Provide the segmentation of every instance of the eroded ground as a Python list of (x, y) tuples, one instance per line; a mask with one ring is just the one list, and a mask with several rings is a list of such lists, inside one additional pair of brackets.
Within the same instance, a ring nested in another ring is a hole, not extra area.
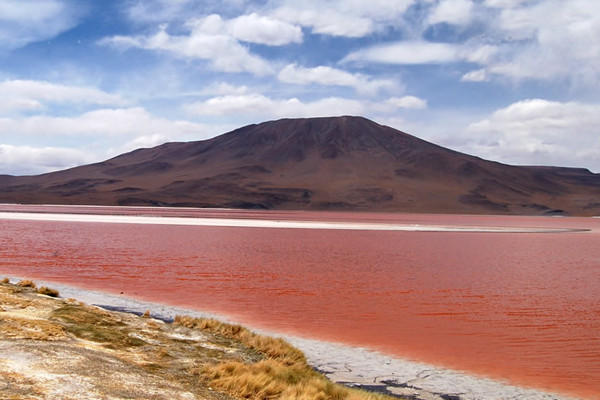
[(282, 339), (261, 336), (237, 325), (224, 324), (214, 320), (179, 317), (171, 324), (145, 316), (106, 310), (73, 300), (53, 297), (39, 293), (54, 293), (35, 288), (35, 284), (11, 284), (6, 280), (0, 284), (0, 394), (2, 399), (231, 399), (237, 398), (319, 400), (331, 399), (348, 400), (384, 400), (384, 396), (349, 389), (332, 383), (309, 367), (303, 354)]
[(196, 374), (190, 372), (205, 365), (228, 361), (255, 362), (262, 358), (258, 353), (233, 340), (212, 334), (125, 313), (109, 312), (71, 300), (58, 299), (39, 294), (32, 288), (1, 284), (0, 290), (0, 392), (5, 399), (43, 399), (47, 398), (74, 399), (118, 399), (122, 398), (157, 399), (227, 399), (231, 397), (213, 390)]

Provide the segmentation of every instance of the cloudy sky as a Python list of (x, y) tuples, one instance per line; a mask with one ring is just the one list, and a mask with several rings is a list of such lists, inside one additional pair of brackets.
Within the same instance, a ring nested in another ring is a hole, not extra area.
[(102, 160), (136, 148), (153, 146), (164, 142), (206, 139), (247, 124), (288, 117), (361, 115), (452, 149), (511, 164), (529, 164), (583, 167), (600, 173), (600, 1), (594, 0), (181, 0), (0, 0), (0, 174), (33, 174)]

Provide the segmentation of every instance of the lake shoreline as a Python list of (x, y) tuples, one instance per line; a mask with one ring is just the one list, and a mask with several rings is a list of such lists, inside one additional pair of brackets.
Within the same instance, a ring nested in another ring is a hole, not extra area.
[[(571, 397), (519, 387), (500, 381), (478, 376), (474, 374), (447, 369), (424, 363), (403, 359), (365, 348), (359, 348), (346, 345), (262, 330), (249, 326), (249, 328), (263, 334), (282, 337), (304, 352), (310, 365), (333, 381), (338, 383), (420, 400), (491, 400), (515, 398), (537, 400), (567, 400)], [(100, 291), (80, 288), (56, 282), (36, 279), (36, 283), (57, 289), (63, 298), (72, 298), (99, 307), (139, 314), (149, 310), (152, 317), (167, 321), (178, 315), (213, 318), (226, 322), (237, 323), (222, 315), (133, 298), (126, 295), (118, 295)], [(15, 283), (25, 277), (10, 277), (11, 282)]]

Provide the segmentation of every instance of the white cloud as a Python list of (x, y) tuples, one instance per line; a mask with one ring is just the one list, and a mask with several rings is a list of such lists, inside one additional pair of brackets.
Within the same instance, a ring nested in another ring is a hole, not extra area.
[(534, 0), (485, 0), (484, 4), (489, 7), (498, 8), (512, 8), (536, 1)]
[(498, 53), (485, 62), (488, 72), (517, 79), (566, 80), (584, 85), (600, 83), (600, 43), (597, 39), (600, 35), (600, 3), (596, 0), (572, 0), (568, 1), (548, 0), (543, 2), (503, 1), (490, 2), (496, 6), (504, 6), (491, 32), (498, 43)]
[(186, 111), (195, 115), (245, 115), (260, 116), (264, 118), (303, 117), (311, 117), (341, 115), (361, 115), (365, 113), (366, 105), (356, 100), (332, 97), (309, 102), (303, 102), (296, 98), (282, 99), (274, 99), (258, 94), (249, 94), (247, 95), (231, 95), (215, 97), (202, 102), (197, 102), (185, 106)]
[(253, 13), (249, 15), (244, 15), (228, 21), (227, 20), (226, 27), (227, 32), (237, 39), (248, 42), (276, 46), (302, 42), (303, 36), (301, 28), (286, 22)]
[[(424, 26), (414, 21), (405, 21), (406, 40), (374, 45), (353, 51), (345, 57), (344, 62), (393, 64), (402, 65), (441, 64), (467, 62), (478, 66), (463, 74), (462, 81), (481, 81), (507, 77), (516, 81), (527, 80), (537, 80), (562, 83), (567, 82), (581, 88), (600, 87), (600, 27), (600, 0), (555, 0), (533, 1), (511, 0), (491, 0), (481, 3), (470, 0), (442, 0), (438, 2), (428, 2), (431, 8)], [(424, 40), (426, 27), (439, 22), (461, 25), (473, 24), (481, 29), (476, 36), (470, 36), (455, 42), (445, 43)]]
[(337, 86), (345, 86), (354, 88), (360, 93), (371, 94), (375, 94), (382, 89), (394, 89), (398, 87), (392, 80), (373, 79), (361, 74), (354, 74), (338, 69), (326, 66), (320, 66), (313, 68), (309, 68), (299, 67), (295, 64), (289, 64), (280, 71), (278, 75), (278, 79), (283, 82), (304, 85), (315, 83), (320, 85)]
[(465, 74), (461, 77), (461, 81), (468, 82), (483, 82), (488, 80), (488, 78), (485, 69), (480, 69), (478, 70), (474, 70), (469, 72)]
[(397, 97), (392, 97), (385, 102), (394, 107), (400, 108), (411, 109), (427, 109), (427, 101), (423, 99), (413, 96), (404, 96), (399, 98)]
[(192, 134), (201, 135), (205, 133), (205, 128), (201, 125), (187, 121), (166, 119), (154, 117), (141, 107), (121, 109), (101, 109), (88, 112), (75, 117), (35, 116), (20, 118), (8, 118), (0, 119), (0, 138), (12, 135), (33, 135), (49, 137), (72, 136), (104, 137), (111, 136), (131, 136), (135, 137), (142, 133), (146, 135), (153, 134), (162, 134), (170, 136)]
[(193, 0), (138, 0), (134, 2), (125, 2), (125, 12), (131, 20), (138, 22), (162, 22), (179, 18), (183, 18), (189, 16), (190, 7), (192, 4)]
[(368, 1), (346, 0), (306, 0), (301, 2), (288, 0), (286, 1), (271, 1), (275, 5), (271, 14), (279, 19), (311, 28), (312, 32), (317, 34), (355, 38), (364, 37), (387, 26), (393, 26), (399, 23), (399, 19), (415, 0), (372, 0)]
[(0, 144), (0, 169), (1, 173), (10, 174), (36, 174), (63, 169), (79, 165), (87, 164), (99, 160), (93, 155), (81, 150), (69, 148), (49, 147), (16, 146), (5, 144)]
[(44, 103), (57, 104), (88, 104), (111, 105), (122, 105), (127, 103), (123, 98), (117, 95), (110, 94), (92, 87), (69, 86), (42, 81), (22, 80), (7, 80), (0, 83), (0, 112), (38, 110), (44, 108)]
[(239, 95), (247, 93), (249, 89), (246, 85), (236, 86), (226, 82), (217, 82), (208, 86), (200, 92), (203, 95), (215, 96), (224, 95)]
[(26, 1), (16, 0), (0, 0), (0, 48), (16, 49), (30, 43), (50, 39), (65, 31), (70, 29), (77, 24), (76, 8), (68, 5), (65, 1), (53, 0), (30, 0)]
[(434, 43), (423, 41), (404, 41), (372, 46), (354, 52), (345, 57), (344, 62), (369, 62), (393, 64), (409, 65), (444, 63), (460, 61), (464, 57), (459, 46), (445, 43)]
[(243, 12), (250, 0), (227, 0), (226, 2), (218, 1), (176, 0), (128, 0), (122, 2), (122, 9), (129, 19), (138, 24), (143, 23), (150, 23), (148, 24), (180, 21), (184, 21), (195, 15), (204, 15), (212, 13), (225, 13), (232, 14)]
[(428, 19), (429, 24), (445, 23), (457, 25), (465, 25), (471, 21), (471, 15), (473, 7), (473, 3), (469, 0), (442, 0), (433, 10), (429, 16)]
[(115, 36), (101, 40), (99, 44), (110, 45), (120, 48), (138, 47), (143, 49), (167, 52), (179, 57), (194, 59), (210, 60), (216, 70), (228, 72), (248, 72), (258, 75), (272, 74), (272, 68), (268, 62), (257, 56), (250, 53), (247, 48), (243, 46), (227, 30), (226, 23), (218, 14), (188, 21), (186, 25), (190, 35), (171, 35), (166, 30), (168, 26), (162, 25), (157, 33), (149, 36)]
[(597, 153), (600, 148), (600, 137), (597, 133), (597, 128), (600, 124), (600, 104), (572, 102), (563, 103), (537, 99), (531, 99), (517, 102), (495, 112), (487, 118), (470, 125), (466, 132), (469, 144), (463, 149), (487, 158), (515, 164), (532, 164), (585, 167), (600, 172), (600, 160)]

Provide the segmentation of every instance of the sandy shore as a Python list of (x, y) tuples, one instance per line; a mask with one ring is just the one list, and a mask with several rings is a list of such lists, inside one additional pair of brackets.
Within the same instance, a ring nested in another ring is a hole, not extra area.
[[(431, 365), (393, 357), (371, 350), (287, 335), (280, 335), (275, 332), (259, 331), (272, 336), (282, 336), (305, 353), (308, 363), (336, 382), (365, 387), (398, 395), (408, 396), (420, 400), (498, 400), (502, 399), (567, 400), (571, 398), (514, 386), (506, 383), (461, 372), (437, 367)], [(47, 285), (60, 291), (61, 297), (72, 298), (101, 307), (141, 314), (150, 309), (152, 317), (168, 321), (178, 315), (185, 315), (216, 318), (228, 322), (233, 322), (221, 316), (194, 310), (154, 303), (102, 292), (81, 289), (54, 282), (44, 282), (37, 280), (38, 285)], [(11, 277), (11, 282), (16, 283), (21, 278)]]
[(415, 232), (465, 232), (488, 233), (544, 233), (589, 231), (587, 229), (551, 228), (501, 227), (491, 226), (487, 227), (453, 226), (387, 223), (334, 222), (322, 221), (298, 221), (254, 219), (216, 218), (161, 217), (148, 216), (109, 215), (46, 213), (9, 212), (0, 212), (0, 219), (11, 220), (104, 223), (139, 224), (166, 225), (195, 226), (234, 227), (255, 228), (319, 229), (334, 230), (400, 231)]

